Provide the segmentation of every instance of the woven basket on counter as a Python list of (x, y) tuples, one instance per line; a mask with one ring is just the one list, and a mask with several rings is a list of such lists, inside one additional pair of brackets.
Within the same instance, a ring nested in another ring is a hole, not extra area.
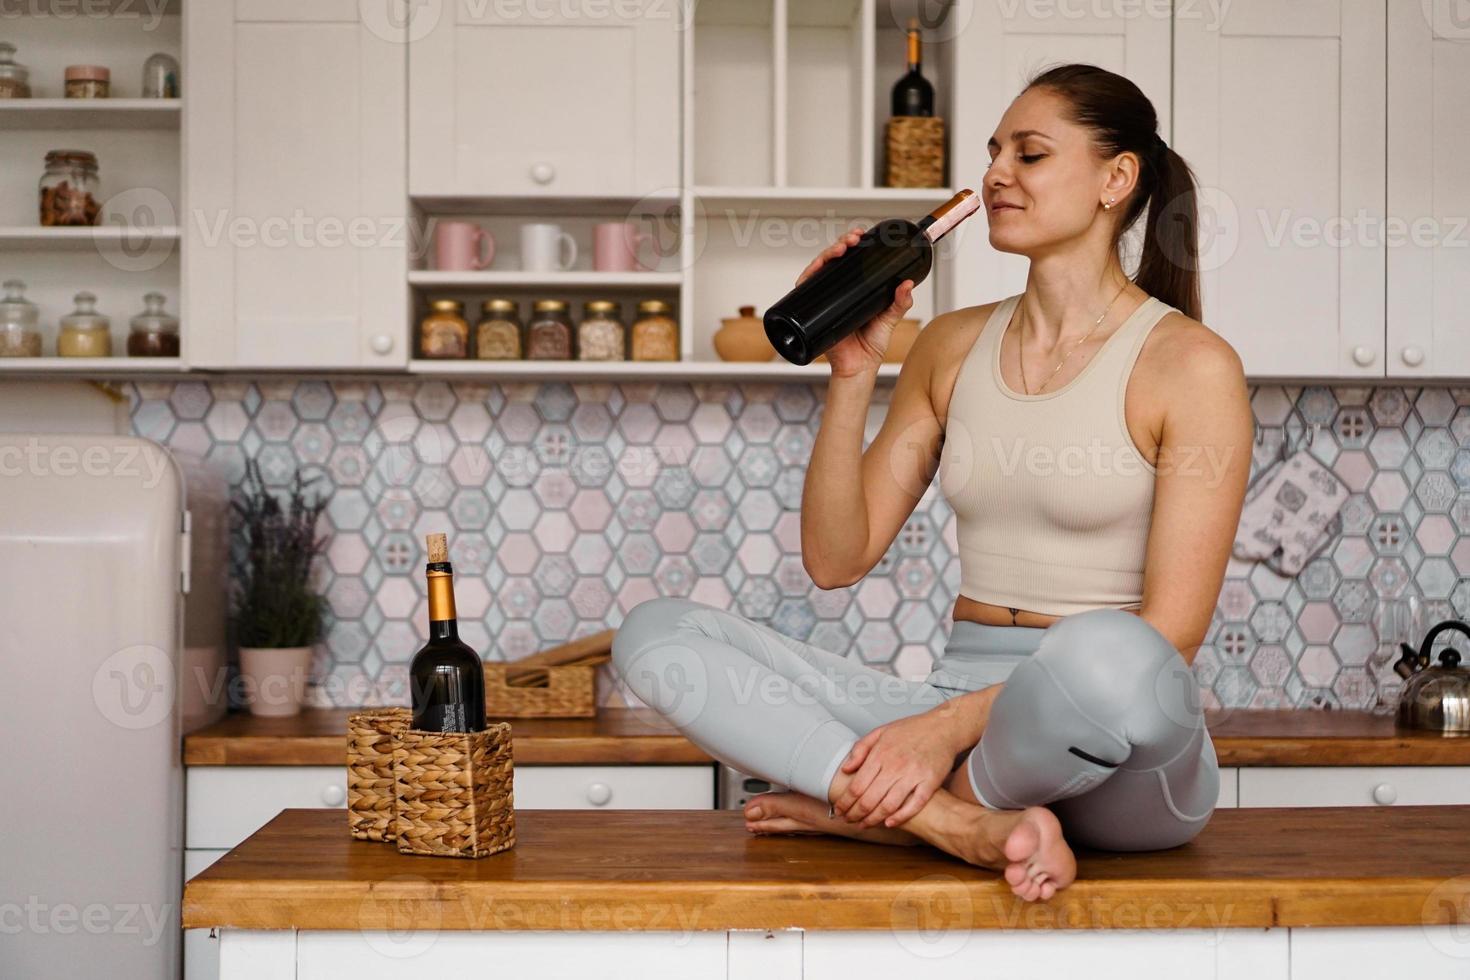
[(363, 709), (349, 716), (347, 737), (348, 799), (348, 817), (350, 833), (354, 838), (375, 841), (390, 841), (394, 839), (395, 813), (394, 750), (399, 732), (408, 728), (412, 717), (411, 709), (400, 707)]
[(544, 678), (545, 684), (522, 686), (507, 683), (508, 664), (487, 662), (484, 666), (487, 715), (491, 717), (522, 718), (537, 717), (593, 717), (596, 713), (596, 664), (576, 664), (544, 667), (539, 669), (537, 680)]
[(886, 158), (886, 172), (885, 187), (940, 187), (944, 186), (945, 125), (942, 117), (897, 116), (889, 118), (885, 132)]
[(395, 788), (397, 804), (396, 840), (399, 851), (407, 854), (479, 858), (510, 848), (515, 842), (511, 725), (502, 722), (490, 724), (485, 731), (465, 733), (432, 733), (406, 728), (399, 732), (394, 751)]

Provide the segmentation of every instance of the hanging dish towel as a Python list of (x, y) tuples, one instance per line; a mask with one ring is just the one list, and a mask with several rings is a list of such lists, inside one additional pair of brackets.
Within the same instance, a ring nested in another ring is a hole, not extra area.
[(1284, 575), (1295, 575), (1331, 538), (1326, 531), (1347, 498), (1347, 487), (1304, 448), (1276, 464), (1258, 478), (1247, 494), (1232, 552), (1238, 559), (1265, 560)]

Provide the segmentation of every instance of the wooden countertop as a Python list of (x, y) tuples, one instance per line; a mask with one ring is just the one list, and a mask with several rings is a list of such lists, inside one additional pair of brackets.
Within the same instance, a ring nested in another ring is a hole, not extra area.
[(517, 811), (515, 847), (480, 860), (404, 856), (391, 845), (352, 840), (341, 810), (287, 810), (185, 886), (183, 926), (253, 929), (400, 929), (409, 926), (441, 929), (642, 930), (971, 928), (1180, 928), (1419, 925), (1465, 922), (1470, 903), (1470, 806), (1219, 809), (1195, 841), (1171, 850), (1135, 853), (1079, 852), (1079, 879), (1048, 903), (1023, 904), (997, 873), (971, 866), (927, 846), (895, 847), (822, 836), (751, 836), (735, 811)]
[[(625, 764), (708, 764), (715, 761), (652, 709), (615, 709), (601, 712), (593, 718), (541, 719), (512, 719), (513, 757), (517, 763), (606, 765)], [(304, 709), (299, 715), (285, 718), (260, 718), (240, 712), (183, 737), (185, 765), (313, 765), (346, 765), (346, 720), (355, 709)]]
[[(1335, 766), (1470, 765), (1470, 735), (1395, 728), (1394, 718), (1355, 711), (1225, 709), (1207, 711), (1207, 720), (1221, 766)], [(609, 709), (590, 719), (512, 719), (515, 761), (528, 764), (702, 764), (714, 761), (651, 709)], [(272, 719), (236, 714), (184, 737), (184, 763), (190, 765), (344, 765), (346, 720), (353, 709), (307, 709), (296, 717)]]

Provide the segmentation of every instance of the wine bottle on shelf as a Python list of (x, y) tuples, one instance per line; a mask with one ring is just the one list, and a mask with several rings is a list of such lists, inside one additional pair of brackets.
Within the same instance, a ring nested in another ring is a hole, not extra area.
[(932, 268), (934, 244), (980, 206), (980, 198), (971, 189), (962, 189), (944, 204), (916, 222), (901, 218), (885, 219), (863, 233), (858, 242), (824, 264), (769, 308), (762, 319), (768, 339), (785, 360), (805, 366), (888, 307), (898, 286), (907, 278), (917, 285), (924, 281)]
[(934, 90), (932, 85), (922, 74), (921, 40), (918, 18), (910, 18), (907, 23), (907, 72), (893, 85), (891, 97), (891, 115), (896, 116), (932, 116), (934, 111)]
[(453, 589), (452, 568), (448, 559), (446, 534), (428, 534), (427, 538), (428, 554), (427, 574), (430, 639), (413, 658), (410, 667), (412, 728), (432, 732), (465, 732), (486, 730), (486, 716), (483, 665), (478, 654), (459, 639)]

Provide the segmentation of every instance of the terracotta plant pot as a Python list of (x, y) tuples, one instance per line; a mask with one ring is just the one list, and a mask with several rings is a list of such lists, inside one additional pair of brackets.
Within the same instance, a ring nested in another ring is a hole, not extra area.
[(311, 666), (312, 646), (286, 648), (240, 648), (240, 672), (246, 700), (252, 715), (270, 717), (298, 715), (303, 702), (306, 680)]
[(776, 351), (767, 338), (762, 320), (754, 315), (754, 306), (740, 306), (738, 318), (722, 318), (722, 328), (713, 336), (713, 343), (719, 357), (725, 361), (748, 362), (767, 362), (776, 356)]

